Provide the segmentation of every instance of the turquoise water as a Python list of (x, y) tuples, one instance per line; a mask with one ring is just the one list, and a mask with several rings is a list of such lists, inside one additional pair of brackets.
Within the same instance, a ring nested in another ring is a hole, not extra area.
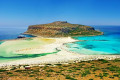
[(0, 63), (4, 62), (8, 62), (16, 60), (25, 59), (27, 59), (39, 57), (51, 54), (53, 54), (57, 53), (61, 50), (57, 50), (54, 52), (49, 53), (37, 54), (18, 54), (15, 56), (0, 56)]
[[(45, 41), (46, 42), (41, 41), (43, 42), (37, 41), (31, 41), (31, 39), (26, 39), (28, 40), (24, 40), (20, 43), (21, 42), (13, 43), (11, 42), (13, 41), (0, 41), (0, 63), (8, 62), (22, 59), (27, 59), (39, 57), (51, 54), (54, 54), (60, 51), (61, 50), (56, 50), (53, 52), (48, 53), (44, 53), (40, 54), (42, 53), (38, 54), (40, 53), (34, 54), (35, 53), (31, 54), (33, 53), (28, 54), (30, 53), (26, 54), (17, 54), (13, 51), (12, 50), (12, 49), (16, 50), (18, 48), (23, 49), (21, 48), (25, 49), (22, 47), (26, 46), (25, 47), (29, 48), (29, 46), (34, 46), (32, 47), (37, 46), (36, 44), (48, 43)], [(22, 42), (22, 46), (21, 44)]]
[(98, 29), (100, 30), (105, 33), (104, 34), (104, 35), (97, 36), (93, 36), (79, 37), (73, 37), (78, 40), (82, 40), (84, 41), (73, 42), (75, 43), (70, 43), (66, 44), (68, 49), (68, 50), (82, 54), (90, 54), (88, 55), (97, 54), (95, 55), (100, 54), (120, 54), (120, 26), (94, 26), (98, 31)]
[[(6, 53), (4, 52), (0, 53), (0, 63), (13, 61), (23, 59), (27, 59), (39, 57), (51, 54), (54, 54), (60, 51), (58, 49), (57, 51), (49, 53), (37, 54), (12, 54), (12, 52), (10, 53)], [(0, 25), (0, 40), (12, 39), (16, 39), (18, 36), (19, 35), (27, 30), (27, 27), (11, 27), (13, 26), (9, 27), (11, 26), (7, 27), (6, 26), (2, 27)], [(25, 37), (33, 37), (35, 36), (29, 35), (25, 35)], [(5, 42), (6, 41), (0, 41), (0, 45)], [(11, 48), (10, 46), (9, 48)]]

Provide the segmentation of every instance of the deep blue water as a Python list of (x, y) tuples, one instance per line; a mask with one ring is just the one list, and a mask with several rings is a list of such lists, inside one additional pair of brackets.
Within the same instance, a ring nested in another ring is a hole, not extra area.
[(79, 40), (83, 40), (84, 41), (80, 41), (73, 43), (68, 43), (67, 46), (70, 51), (76, 52), (82, 54), (120, 54), (120, 26), (92, 26), (95, 27), (96, 30), (100, 30), (100, 31), (104, 32), (104, 35), (97, 36), (93, 36), (79, 37), (74, 37), (74, 38)]
[[(19, 35), (27, 30), (27, 27), (5, 27), (7, 26), (1, 27), (0, 25), (0, 40), (12, 39), (16, 39)], [(25, 37), (34, 37), (30, 35), (29, 35), (25, 35)]]

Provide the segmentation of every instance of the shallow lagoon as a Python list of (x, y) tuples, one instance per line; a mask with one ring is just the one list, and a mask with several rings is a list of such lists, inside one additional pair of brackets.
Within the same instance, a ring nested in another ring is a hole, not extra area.
[[(56, 51), (47, 53), (38, 53), (36, 50), (36, 53), (32, 53), (31, 50), (31, 48), (34, 52), (36, 48), (42, 49), (43, 46), (46, 45), (50, 44), (56, 41), (53, 39), (48, 39), (42, 38), (44, 39), (40, 38), (28, 38), (30, 39), (16, 40), (2, 41), (0, 41), (0, 63), (2, 62), (6, 62), (14, 60), (24, 59), (29, 58), (33, 58), (43, 56), (50, 54), (53, 54), (58, 52), (60, 51)], [(20, 52), (15, 52), (18, 51)]]
[(120, 29), (120, 26), (95, 26), (97, 30), (98, 29), (104, 32), (104, 35), (97, 36), (93, 36), (79, 37), (73, 37), (78, 40), (82, 40), (84, 41), (73, 42), (75, 43), (70, 43), (66, 44), (68, 48), (68, 50), (82, 54), (87, 54), (91, 55), (94, 54), (98, 55), (101, 54), (99, 55), (104, 54), (120, 54), (120, 31), (119, 33)]

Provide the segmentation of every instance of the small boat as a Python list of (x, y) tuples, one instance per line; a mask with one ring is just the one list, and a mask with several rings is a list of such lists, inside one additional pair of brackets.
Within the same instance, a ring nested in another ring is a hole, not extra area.
[(16, 38), (25, 38), (25, 36), (24, 35), (20, 35)]

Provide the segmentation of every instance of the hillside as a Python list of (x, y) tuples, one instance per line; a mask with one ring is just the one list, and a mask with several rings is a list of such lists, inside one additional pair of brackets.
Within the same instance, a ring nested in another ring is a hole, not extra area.
[(30, 65), (19, 65), (16, 70), (16, 67), (14, 66), (10, 69), (12, 70), (0, 69), (0, 80), (120, 80), (120, 59), (110, 60), (99, 59), (99, 60), (88, 61), (84, 61), (65, 64), (46, 64), (45, 66), (41, 65), (33, 67), (26, 68), (28, 67), (25, 67)]
[(96, 35), (100, 35), (103, 33), (98, 31), (97, 31), (92, 27), (83, 25), (75, 24), (71, 24), (66, 21), (58, 21), (51, 23), (47, 24), (33, 25), (29, 26), (28, 29), (24, 34), (30, 34), (42, 36), (47, 37), (60, 37), (75, 36), (83, 36)]

